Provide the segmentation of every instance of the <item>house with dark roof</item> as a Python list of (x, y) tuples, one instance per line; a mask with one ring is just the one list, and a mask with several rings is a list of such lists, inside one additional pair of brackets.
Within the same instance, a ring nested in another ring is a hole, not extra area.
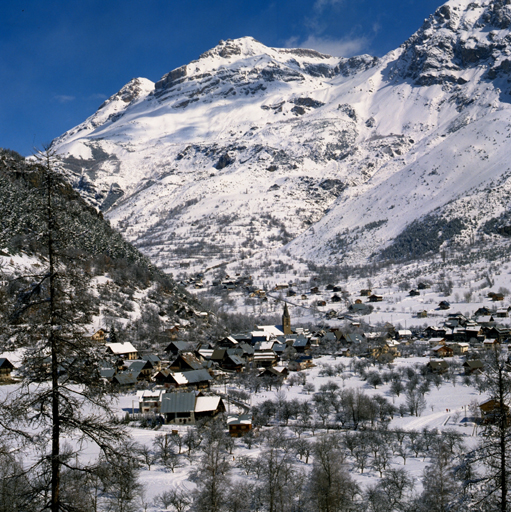
[(112, 379), (112, 384), (119, 387), (123, 388), (127, 388), (135, 386), (142, 379), (140, 376), (140, 372), (132, 371), (125, 371), (119, 372), (114, 375)]
[(474, 374), (480, 374), (484, 370), (484, 366), (483, 362), (477, 359), (478, 360), (469, 360), (464, 362), (463, 365), (464, 370), (465, 374), (469, 375)]
[(6, 380), (10, 380), (11, 378), (11, 373), (14, 368), (14, 365), (6, 358), (0, 358), (0, 380), (4, 381)]
[(445, 373), (448, 369), (448, 363), (444, 360), (431, 360), (426, 364), (426, 368), (428, 372), (432, 373), (441, 374)]
[(310, 339), (302, 335), (299, 335), (293, 342), (292, 347), (299, 353), (306, 353), (310, 352), (311, 348), (311, 346)]
[(201, 360), (196, 356), (190, 352), (185, 352), (177, 355), (174, 360), (169, 363), (169, 368), (174, 371), (183, 371), (198, 370), (203, 368), (203, 364)]
[(165, 352), (169, 355), (169, 357), (173, 356), (177, 356), (181, 352), (193, 352), (196, 347), (196, 343), (185, 341), (173, 341), (165, 348)]
[(126, 363), (127, 371), (132, 373), (137, 372), (139, 375), (137, 380), (150, 380), (153, 372), (153, 365), (149, 361), (141, 360), (133, 360)]
[(193, 392), (187, 393), (166, 393), (162, 395), (161, 402), (160, 411), (164, 418), (166, 423), (175, 424), (194, 424), (199, 419), (205, 417), (213, 417), (222, 412), (225, 412), (225, 407), (221, 398), (217, 396), (207, 396), (197, 395)]
[(252, 430), (252, 414), (241, 414), (239, 415), (229, 415), (226, 420), (229, 429), (229, 433), (231, 437), (241, 437)]
[(208, 388), (213, 378), (208, 370), (204, 369), (181, 372), (174, 372), (168, 369), (162, 370), (155, 375), (153, 379), (155, 382), (168, 388), (178, 388), (201, 389)]

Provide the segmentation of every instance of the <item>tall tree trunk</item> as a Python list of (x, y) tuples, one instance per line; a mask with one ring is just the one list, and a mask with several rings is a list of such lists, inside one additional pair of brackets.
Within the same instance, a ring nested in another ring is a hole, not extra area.
[(52, 185), (51, 164), (49, 154), (47, 154), (46, 180), (47, 192), (48, 245), (49, 274), (50, 292), (49, 296), (50, 318), (50, 329), (49, 333), (51, 350), (52, 408), (52, 440), (51, 463), (51, 512), (59, 512), (60, 506), (60, 501), (59, 497), (60, 491), (60, 425), (59, 402), (58, 361), (58, 341), (56, 332), (57, 320), (56, 316), (57, 310), (55, 288), (55, 268), (56, 266), (53, 236), (54, 228), (54, 214), (52, 200)]

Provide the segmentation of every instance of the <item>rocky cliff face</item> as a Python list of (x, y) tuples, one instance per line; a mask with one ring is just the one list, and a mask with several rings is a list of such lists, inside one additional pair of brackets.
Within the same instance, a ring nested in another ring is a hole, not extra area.
[(251, 38), (224, 41), (192, 62), (164, 75), (155, 85), (144, 79), (134, 80), (106, 102), (93, 116), (55, 141), (74, 184), (91, 203), (103, 210), (112, 223), (154, 261), (170, 270), (193, 271), (222, 264), (261, 266), (267, 260), (282, 259), (294, 264), (300, 259), (328, 265), (410, 257), (416, 258), (484, 236), (494, 236), (493, 244), (508, 244), (505, 235), (511, 172), (508, 161), (511, 127), (508, 121), (510, 96), (511, 4), (501, 0), (452, 0), (441, 6), (407, 42), (381, 59), (368, 56), (338, 59), (310, 50), (268, 48)]

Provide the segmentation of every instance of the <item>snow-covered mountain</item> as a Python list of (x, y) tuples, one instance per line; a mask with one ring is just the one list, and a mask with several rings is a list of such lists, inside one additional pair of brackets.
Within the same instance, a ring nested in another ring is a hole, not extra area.
[(95, 114), (54, 141), (53, 145), (64, 158), (73, 184), (93, 204), (103, 210), (114, 226), (156, 263), (169, 270), (198, 270), (225, 263), (259, 266), (273, 260), (308, 261), (324, 265), (361, 263), (386, 259), (418, 258), (450, 248), (465, 251), (470, 244), (480, 253), (491, 244), (491, 252), (505, 251), (511, 230), (511, 162), (511, 7), (509, 0), (451, 0), (439, 8), (406, 43), (380, 59), (366, 55), (342, 60), (310, 50), (269, 48), (251, 38), (223, 41), (194, 61), (170, 72), (155, 84), (141, 77), (133, 80), (103, 104)]

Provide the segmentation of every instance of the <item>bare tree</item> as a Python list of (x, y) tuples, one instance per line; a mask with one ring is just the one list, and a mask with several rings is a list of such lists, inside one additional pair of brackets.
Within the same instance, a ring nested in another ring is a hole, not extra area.
[(358, 487), (349, 474), (344, 464), (345, 458), (344, 454), (339, 444), (339, 440), (334, 435), (327, 435), (319, 438), (315, 443), (313, 452), (314, 456), (313, 468), (310, 475), (309, 486), (310, 500), (314, 505), (314, 509), (320, 512), (335, 512), (345, 510), (353, 503), (354, 498), (358, 492)]

